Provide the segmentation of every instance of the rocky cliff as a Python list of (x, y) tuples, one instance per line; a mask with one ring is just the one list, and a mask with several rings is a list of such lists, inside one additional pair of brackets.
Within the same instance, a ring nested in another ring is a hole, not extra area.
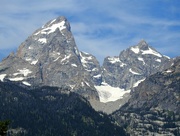
[(12, 54), (0, 63), (0, 67), (1, 75), (5, 75), (4, 78), (13, 81), (20, 81), (28, 86), (38, 86), (40, 85), (57, 86), (59, 87), (64, 86), (70, 87), (72, 91), (76, 92), (84, 96), (89, 99), (99, 99), (96, 89), (94, 88), (93, 81), (88, 73), (84, 68), (80, 54), (70, 29), (70, 25), (65, 17), (59, 17), (50, 21), (43, 26), (37, 30), (22, 43), (15, 54)]
[(120, 110), (113, 113), (114, 118), (122, 125), (125, 125), (128, 132), (132, 135), (176, 135), (178, 136), (180, 133), (179, 129), (180, 123), (180, 67), (180, 57), (174, 59), (173, 65), (169, 68), (161, 72), (159, 72), (146, 78), (146, 80), (139, 84), (139, 86), (134, 89), (131, 93), (131, 97), (129, 100)]

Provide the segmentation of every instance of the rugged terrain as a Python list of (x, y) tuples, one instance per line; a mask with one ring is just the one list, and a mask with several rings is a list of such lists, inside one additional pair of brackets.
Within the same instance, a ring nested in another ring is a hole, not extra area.
[(122, 135), (126, 135), (125, 131), (120, 127), (114, 124), (112, 120), (105, 114), (96, 112), (91, 106), (87, 100), (76, 93), (70, 92), (69, 88), (47, 87), (49, 86), (39, 87), (34, 89), (30, 89), (22, 87), (12, 82), (0, 82), (0, 120), (10, 120), (10, 127), (9, 125), (8, 135), (15, 136), (19, 135), (32, 136), (61, 136), (59, 135), (66, 136), (93, 136), (91, 135), (100, 136), (106, 136), (113, 135), (117, 136)]
[(118, 111), (112, 114), (121, 125), (126, 126), (128, 132), (132, 135), (169, 135), (179, 135), (180, 131), (179, 126), (180, 128), (180, 59), (179, 57), (174, 60), (173, 65), (169, 68), (161, 72), (159, 72), (146, 78), (146, 80), (139, 84), (139, 86), (134, 89), (131, 93), (131, 97), (127, 103)]
[(79, 51), (71, 31), (70, 24), (65, 17), (59, 17), (48, 22), (40, 28), (38, 29), (23, 42), (15, 53), (12, 53), (0, 63), (0, 78), (2, 82), (8, 80), (16, 82), (20, 82), (27, 86), (31, 87), (44, 86), (69, 87), (72, 92), (75, 92), (87, 98), (91, 103), (93, 107), (97, 110), (103, 111), (107, 113), (111, 113), (116, 110), (128, 100), (130, 91), (151, 74), (161, 71), (169, 67), (172, 63), (170, 58), (163, 55), (152, 47), (147, 44), (146, 41), (142, 40), (136, 45), (128, 48), (120, 52), (119, 56), (109, 57), (111, 56), (105, 58), (102, 66), (101, 67), (95, 56), (85, 52)]
[[(1, 114), (0, 119), (10, 118), (13, 122), (11, 128), (15, 128), (12, 132), (17, 132), (17, 126), (20, 126), (17, 133), (26, 133), (34, 135), (34, 130), (41, 134), (43, 129), (48, 129), (42, 134), (48, 135), (57, 131), (65, 135), (65, 131), (70, 131), (70, 135), (79, 135), (81, 130), (85, 136), (88, 133), (94, 135), (116, 135), (124, 131), (112, 123), (106, 115), (94, 111), (92, 107), (98, 111), (102, 111), (109, 114), (113, 112), (112, 116), (120, 126), (125, 127), (127, 132), (131, 135), (179, 135), (180, 119), (180, 111), (179, 100), (180, 89), (179, 58), (172, 59), (162, 54), (148, 44), (145, 40), (141, 40), (138, 44), (130, 47), (124, 50), (117, 56), (109, 56), (105, 58), (102, 67), (94, 55), (85, 52), (79, 51), (72, 34), (70, 24), (65, 17), (59, 17), (48, 22), (31, 35), (21, 44), (16, 52), (11, 54), (0, 62), (0, 80)], [(47, 128), (48, 122), (53, 125)], [(28, 129), (28, 125), (36, 127)], [(37, 120), (37, 122), (29, 120), (32, 115), (32, 120)], [(56, 119), (59, 123), (52, 124)], [(86, 127), (85, 131), (81, 129), (82, 126)], [(59, 124), (64, 130), (59, 130)], [(76, 128), (77, 123), (81, 126)], [(42, 125), (42, 129), (37, 127)], [(26, 117), (21, 120), (22, 116)], [(26, 122), (29, 122), (26, 127)], [(66, 114), (68, 118), (65, 118)]]

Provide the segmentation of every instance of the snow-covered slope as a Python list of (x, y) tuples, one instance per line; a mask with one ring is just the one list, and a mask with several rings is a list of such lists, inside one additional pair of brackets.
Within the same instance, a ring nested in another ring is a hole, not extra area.
[(124, 89), (120, 89), (119, 87), (113, 87), (109, 85), (108, 84), (103, 82), (100, 86), (95, 86), (95, 87), (97, 90), (100, 98), (100, 102), (107, 103), (105, 102), (115, 101), (119, 99), (122, 99), (124, 94), (129, 93), (130, 93), (130, 90), (125, 91)]

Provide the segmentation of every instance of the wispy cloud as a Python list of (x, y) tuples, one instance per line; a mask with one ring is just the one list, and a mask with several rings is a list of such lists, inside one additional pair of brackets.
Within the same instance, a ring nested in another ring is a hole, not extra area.
[(2, 0), (0, 8), (0, 55), (3, 50), (10, 50), (16, 48), (31, 34), (39, 27), (51, 19), (55, 18), (60, 15), (63, 15), (67, 17), (71, 24), (72, 29), (77, 45), (79, 49), (93, 54), (102, 62), (104, 57), (111, 55), (120, 55), (118, 53), (129, 46), (137, 44), (139, 40), (144, 39), (161, 52), (172, 57), (179, 55), (180, 31), (180, 4), (178, 0), (171, 1), (169, 0), (160, 1), (154, 0), (148, 1), (140, 0), (136, 1), (128, 0), (115, 0), (111, 1), (105, 0), (99, 0), (97, 1), (93, 0), (89, 1), (79, 0), (69, 0), (63, 1), (53, 0), (55, 1), (47, 0), (40, 1), (34, 0), (28, 1), (20, 0), (14, 1), (6, 0)]

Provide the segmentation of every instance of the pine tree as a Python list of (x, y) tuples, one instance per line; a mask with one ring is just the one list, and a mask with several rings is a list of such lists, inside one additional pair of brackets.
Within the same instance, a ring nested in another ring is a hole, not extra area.
[(8, 120), (4, 121), (0, 121), (0, 136), (6, 136), (8, 129), (8, 125), (9, 127), (10, 121)]

